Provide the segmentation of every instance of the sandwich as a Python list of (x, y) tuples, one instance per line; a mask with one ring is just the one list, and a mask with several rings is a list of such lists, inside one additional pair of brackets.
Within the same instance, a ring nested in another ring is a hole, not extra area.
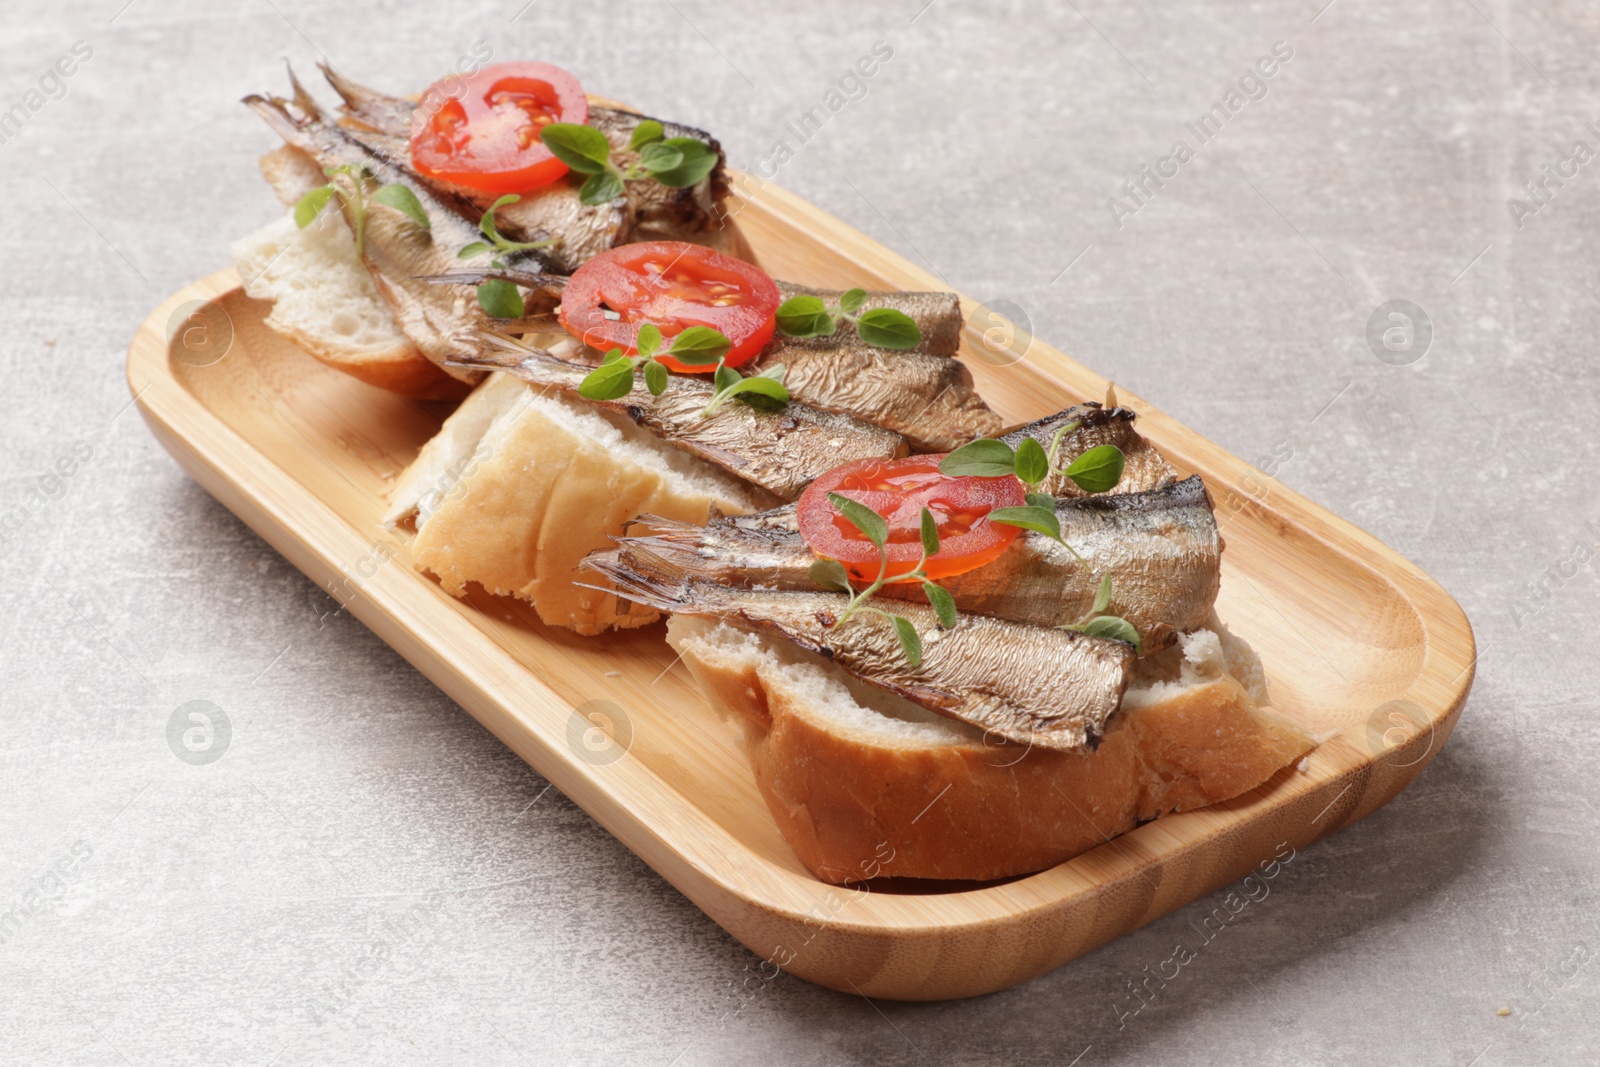
[(273, 303), (266, 322), (325, 363), (383, 390), (458, 404), (392, 487), (384, 523), (410, 537), (410, 563), (456, 597), (476, 588), (529, 601), (543, 622), (594, 638), (669, 618), (663, 635), (746, 744), (758, 789), (800, 864), (836, 884), (874, 875), (969, 882), (1011, 877), (1054, 866), (1147, 820), (1236, 798), (1294, 765), (1314, 741), (1272, 711), (1262, 664), (1215, 614), (1224, 548), (1204, 481), (1181, 473), (1137, 430), (1137, 414), (1111, 396), (1012, 427), (982, 399), (961, 357), (962, 311), (956, 294), (824, 289), (772, 278), (751, 260), (724, 206), (729, 187), (721, 148), (708, 133), (592, 101), (565, 70), (514, 62), (434, 85), (414, 99), (382, 94), (323, 67), (341, 108), (327, 112), (291, 74), (292, 95), (245, 98), (284, 142), (260, 162), (287, 215), (233, 246), (248, 294)]

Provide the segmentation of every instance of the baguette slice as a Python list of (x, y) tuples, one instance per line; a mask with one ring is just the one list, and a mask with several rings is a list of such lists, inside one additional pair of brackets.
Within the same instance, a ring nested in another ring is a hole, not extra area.
[(647, 512), (698, 524), (708, 521), (713, 506), (730, 515), (773, 507), (775, 498), (706, 462), (674, 448), (627, 420), (558, 394), (541, 394), (509, 374), (490, 374), (458, 408), (395, 484), (385, 522), (394, 527), (410, 522), (418, 532), (411, 545), (413, 566), (436, 577), (451, 595), (464, 596), (469, 582), (498, 595), (511, 595), (531, 602), (543, 622), (588, 634), (643, 625), (660, 617), (658, 612), (576, 583), (600, 584), (599, 575), (578, 572), (577, 565), (589, 553), (607, 547), (637, 515)]
[(292, 208), (304, 193), (327, 181), (308, 155), (284, 145), (260, 158), (261, 171), (290, 214), (233, 243), (231, 251), (248, 296), (274, 302), (265, 324), (297, 344), (321, 362), (379, 388), (422, 399), (460, 399), (470, 388), (454, 379), (417, 350), (400, 328), (356, 253), (354, 239), (338, 210), (328, 209), (302, 231), (292, 219)]
[(987, 881), (1047, 869), (1165, 813), (1190, 810), (1237, 797), (1313, 748), (1313, 739), (1262, 707), (1266, 701), (1259, 659), (1220, 623), (1182, 636), (1178, 646), (1142, 660), (1119, 713), (1094, 752), (1065, 753), (998, 744), (978, 730), (858, 683), (818, 656), (715, 620), (675, 616), (668, 624), (668, 642), (681, 654), (714, 706), (742, 723), (758, 786), (784, 836), (804, 866), (825, 882), (844, 883), (882, 876)]

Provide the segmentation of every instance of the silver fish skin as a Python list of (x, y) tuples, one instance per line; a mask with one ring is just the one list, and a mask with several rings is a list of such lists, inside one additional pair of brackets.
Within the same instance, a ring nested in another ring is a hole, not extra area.
[[(672, 375), (662, 396), (653, 396), (641, 385), (618, 400), (585, 402), (623, 414), (668, 443), (711, 462), (787, 501), (796, 499), (810, 480), (844, 462), (868, 458), (896, 458), (907, 453), (906, 441), (896, 433), (847, 417), (792, 402), (775, 411), (759, 410), (736, 400), (723, 403), (709, 416), (702, 414), (715, 390), (705, 377)], [(541, 388), (556, 389), (575, 396), (590, 368), (569, 363), (499, 334), (458, 337), (453, 363), (474, 370), (502, 370)]]
[[(1102, 576), (1112, 577), (1113, 593), (1108, 612), (1128, 620), (1141, 635), (1143, 655), (1168, 646), (1178, 634), (1203, 625), (1219, 592), (1222, 544), (1205, 484), (1197, 476), (1148, 492), (1059, 499), (1055, 508), (1064, 538), (1084, 559), (1045, 535), (1025, 530), (998, 559), (964, 574), (940, 580), (961, 611), (1046, 627), (1080, 623), (1090, 611)], [(725, 585), (774, 590), (815, 591), (808, 569), (816, 558), (799, 533), (794, 504), (751, 515), (716, 518), (703, 527), (642, 515), (638, 521), (650, 534), (618, 538), (619, 557), (634, 571), (666, 583), (694, 579)], [(877, 595), (926, 603), (917, 583), (886, 584)]]
[(770, 345), (757, 360), (754, 371), (781, 363), (788, 369), (784, 381), (794, 398), (823, 409), (849, 414), (899, 432), (906, 437), (914, 452), (948, 452), (976, 438), (995, 434), (1002, 426), (1002, 418), (988, 407), (976, 390), (969, 370), (959, 359), (913, 350), (898, 351), (869, 347), (853, 336), (827, 347), (783, 337)]
[[(1148, 491), (1179, 481), (1179, 472), (1135, 428), (1136, 412), (1121, 407), (1106, 409), (1100, 403), (1088, 402), (1021, 426), (1001, 435), (1000, 439), (1015, 449), (1025, 437), (1032, 437), (1048, 451), (1057, 432), (1064, 424), (1079, 423), (1078, 427), (1064, 435), (1055, 465), (1062, 467), (1093, 446), (1116, 445), (1124, 455), (1124, 471), (1119, 484), (1108, 492), (1116, 494)], [(1059, 497), (1083, 497), (1089, 495), (1067, 477), (1052, 474), (1036, 490)]]
[(1129, 645), (1064, 630), (1049, 630), (976, 615), (962, 616), (950, 630), (941, 630), (930, 607), (909, 603), (897, 605), (897, 612), (916, 626), (924, 653), (920, 667), (911, 667), (887, 618), (860, 612), (841, 626), (836, 623), (848, 600), (841, 593), (746, 590), (693, 579), (670, 585), (634, 571), (613, 552), (588, 556), (581, 566), (610, 580), (618, 595), (668, 612), (721, 618), (784, 637), (802, 648), (823, 655), (855, 677), (953, 719), (962, 721), (1015, 743), (1071, 752), (1094, 747), (1127, 688), (1134, 653)]
[[(496, 225), (505, 236), (516, 241), (535, 241), (554, 236), (559, 242), (544, 253), (546, 267), (568, 274), (601, 251), (627, 243), (663, 239), (714, 243), (725, 239), (721, 204), (730, 189), (720, 145), (706, 132), (663, 120), (664, 137), (690, 136), (707, 143), (719, 156), (719, 163), (709, 176), (692, 187), (673, 188), (648, 180), (626, 182), (623, 196), (604, 205), (582, 205), (575, 182), (561, 181), (521, 195), (521, 200), (496, 210)], [(369, 131), (356, 135), (366, 142), (408, 160), (411, 121), (417, 104), (359, 85), (323, 63), (322, 72), (342, 99), (344, 113)], [(609, 107), (590, 106), (588, 123), (605, 134), (612, 147), (613, 159), (624, 171), (638, 156), (627, 147), (633, 130), (648, 117)], [(433, 181), (436, 188), (456, 193), (471, 201), (481, 215), (498, 197)]]
[[(289, 145), (307, 154), (325, 169), (341, 166), (365, 167), (378, 185), (397, 183), (412, 189), (431, 223), (426, 230), (400, 212), (377, 206), (368, 207), (364, 260), (378, 290), (395, 311), (397, 322), (420, 351), (440, 365), (455, 350), (451, 338), (465, 330), (493, 328), (496, 324), (478, 305), (474, 291), (468, 286), (431, 284), (421, 279), (455, 267), (457, 249), (478, 237), (476, 227), (466, 219), (471, 210), (449, 195), (434, 192), (412, 172), (371, 152), (336, 124), (325, 120), (317, 104), (290, 72), (297, 115), (290, 111), (290, 100), (254, 94), (243, 99)], [(451, 375), (474, 382), (482, 375), (460, 367), (444, 367)]]
[[(746, 373), (755, 373), (780, 364), (786, 367), (785, 384), (794, 400), (817, 408), (846, 415), (893, 430), (906, 438), (913, 452), (948, 452), (976, 438), (995, 434), (1003, 423), (977, 393), (967, 367), (957, 359), (915, 350), (894, 351), (869, 347), (853, 336), (825, 346), (783, 337), (772, 342)], [(524, 289), (530, 300), (559, 303), (564, 277), (536, 272), (489, 268), (468, 268), (448, 272), (428, 280), (448, 284), (476, 284), (489, 276), (511, 281)], [(600, 353), (579, 353), (579, 361), (597, 364)], [(935, 298), (944, 294), (906, 294)]]
[[(519, 201), (495, 209), (496, 228), (508, 239), (520, 242), (552, 241), (549, 246), (523, 254), (542, 271), (568, 274), (599, 253), (623, 243), (627, 225), (624, 201), (620, 199), (595, 206), (581, 204), (577, 187), (563, 180), (519, 195)], [(473, 224), (472, 241), (483, 240), (475, 225), (497, 197), (419, 175), (419, 180), (427, 183), (437, 191), (457, 197)], [(389, 159), (409, 161), (409, 140), (380, 132), (356, 128), (347, 135), (376, 154)], [(492, 253), (486, 252), (465, 261), (487, 267)]]
[[(958, 351), (964, 324), (958, 295), (947, 292), (888, 291), (867, 291), (863, 309), (886, 308), (901, 311), (917, 323), (922, 340), (915, 349), (901, 351), (919, 351), (942, 356), (954, 356)], [(831, 307), (836, 306), (844, 290), (815, 288), (778, 280), (781, 301), (799, 295), (813, 295)], [(841, 323), (834, 336), (802, 339), (788, 338), (785, 343), (793, 345), (831, 346), (846, 341), (855, 341), (854, 328), (847, 323)]]

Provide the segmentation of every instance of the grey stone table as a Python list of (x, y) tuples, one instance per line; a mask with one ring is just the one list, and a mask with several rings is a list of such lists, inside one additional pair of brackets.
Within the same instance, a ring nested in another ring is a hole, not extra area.
[[(1597, 870), (1595, 542), (1600, 539), (1596, 235), (1600, 230), (1600, 9), (1591, 4), (1473, 0), (1014, 4), (915, 0), (713, 5), (700, 0), (559, 4), (549, 0), (362, 5), (283, 0), (13, 0), (0, 41), (0, 112), (4, 335), (0, 699), (0, 1061), (8, 1064), (639, 1063), (1441, 1064), (1455, 1067), (1600, 1062)], [(313, 586), (176, 468), (129, 409), (122, 359), (132, 329), (161, 297), (226, 263), (226, 243), (276, 210), (253, 167), (272, 135), (236, 101), (326, 54), (356, 77), (420, 86), (484, 41), (498, 58), (542, 57), (574, 69), (594, 89), (715, 130), (739, 165), (765, 172), (980, 299), (1010, 300), (1052, 342), (1414, 558), (1461, 601), (1483, 649), (1476, 687), (1448, 749), (1386, 810), (1301, 853), (1227, 935), (1133, 1016), (1124, 983), (1164, 958), (1205, 900), (1020, 988), (968, 1002), (903, 1006), (836, 994), (788, 976), (746, 984), (759, 962)], [(196, 766), (173, 756), (168, 718), (187, 700), (213, 701), (232, 723), (222, 759)], [(845, 99), (807, 140), (786, 126), (837, 88)], [(894, 53), (868, 81), (845, 76), (879, 40)]]

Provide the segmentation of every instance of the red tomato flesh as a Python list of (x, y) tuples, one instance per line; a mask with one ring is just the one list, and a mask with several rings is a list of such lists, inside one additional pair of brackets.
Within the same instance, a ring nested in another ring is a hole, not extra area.
[[(638, 331), (646, 322), (656, 325), (664, 337), (663, 350), (670, 348), (671, 339), (691, 326), (705, 326), (723, 333), (733, 345), (724, 360), (729, 367), (740, 367), (755, 358), (773, 335), (780, 292), (770, 277), (752, 264), (686, 242), (658, 241), (626, 245), (603, 252), (582, 265), (569, 279), (561, 300), (560, 322), (568, 332), (590, 347), (603, 352), (617, 347), (629, 356), (636, 354)], [(711, 373), (716, 365), (687, 366), (668, 356), (659, 359), (669, 370)]]
[(867, 459), (843, 465), (818, 477), (801, 495), (798, 507), (798, 527), (809, 548), (819, 556), (843, 562), (853, 581), (868, 585), (876, 579), (882, 560), (878, 548), (829, 502), (828, 493), (837, 493), (872, 509), (885, 519), (889, 530), (886, 548), (889, 581), (914, 571), (922, 554), (920, 516), (924, 506), (931, 512), (939, 531), (940, 551), (927, 559), (923, 569), (932, 581), (961, 574), (992, 562), (1022, 533), (1019, 527), (991, 523), (987, 516), (995, 509), (1024, 505), (1026, 492), (1017, 477), (950, 477), (937, 470), (944, 454), (928, 454), (896, 460)]
[(564, 176), (569, 170), (540, 140), (540, 130), (554, 122), (585, 124), (588, 117), (588, 101), (577, 78), (563, 69), (544, 63), (515, 62), (493, 65), (467, 76), (452, 75), (433, 84), (423, 95), (413, 115), (410, 142), (413, 166), (424, 175), (489, 194), (520, 193), (550, 184)]

